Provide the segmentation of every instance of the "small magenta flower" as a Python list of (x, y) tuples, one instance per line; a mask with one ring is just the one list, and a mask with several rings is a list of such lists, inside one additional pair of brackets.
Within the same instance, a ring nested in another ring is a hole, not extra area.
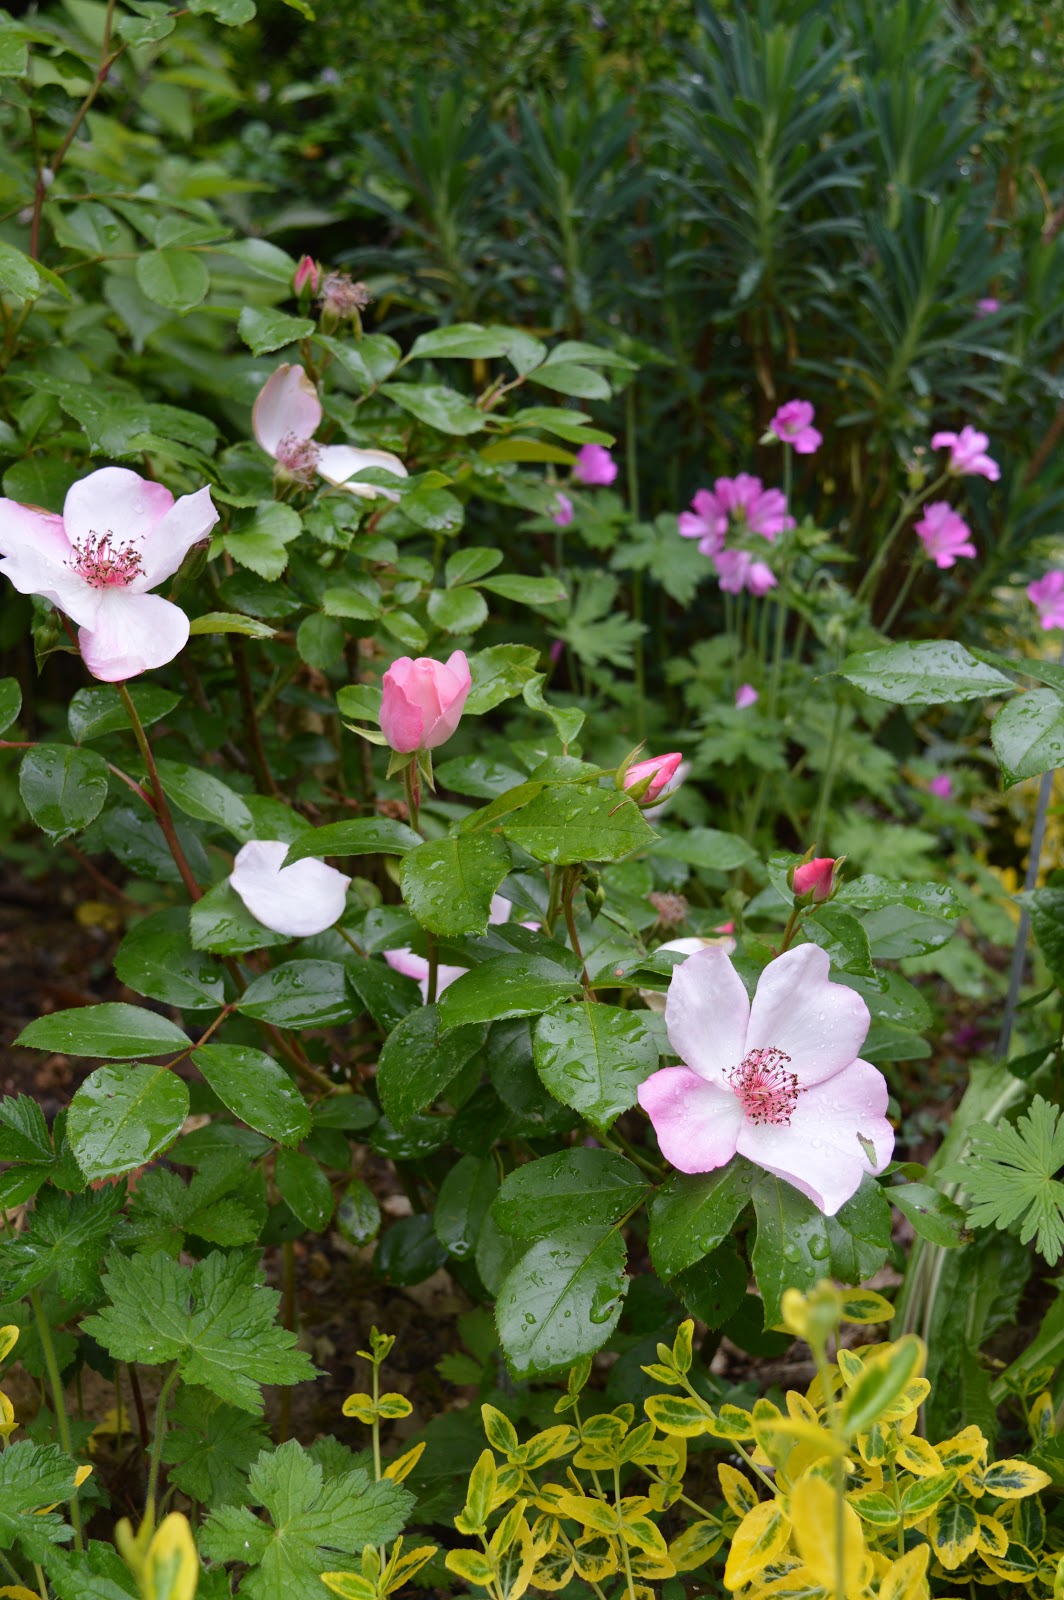
[(552, 520), (559, 527), (563, 528), (568, 526), (572, 523), (574, 516), (574, 509), (572, 500), (560, 490), (555, 497), (555, 508), (552, 514)]
[(717, 479), (715, 487), (718, 497), (734, 523), (746, 531), (760, 535), (771, 542), (782, 532), (792, 530), (795, 526), (794, 519), (788, 514), (786, 497), (780, 489), (765, 489), (760, 479), (748, 474), (739, 474), (733, 479)]
[(947, 773), (935, 775), (928, 783), (928, 789), (930, 793), (941, 799), (948, 799), (952, 798), (954, 791), (953, 781)]
[(93, 472), (69, 488), (61, 517), (6, 499), (0, 501), (0, 569), (20, 593), (40, 595), (78, 624), (80, 652), (90, 673), (100, 681), (121, 682), (168, 663), (178, 655), (189, 638), (190, 622), (180, 607), (150, 592), (176, 573), (189, 549), (207, 538), (218, 519), (208, 487), (176, 500), (168, 489), (125, 468), (109, 467)]
[(707, 489), (699, 489), (692, 498), (692, 510), (681, 512), (678, 517), (678, 530), (683, 537), (697, 539), (701, 554), (714, 555), (722, 546), (728, 530), (728, 514), (715, 492)]
[(380, 727), (393, 751), (404, 753), (434, 749), (448, 740), (456, 730), (471, 687), (471, 676), (466, 654), (457, 649), (444, 664), (432, 658), (398, 658), (383, 675)]
[(1001, 304), (999, 300), (993, 297), (986, 297), (976, 301), (975, 316), (980, 319), (993, 315), (1001, 309)]
[(759, 693), (754, 686), (745, 682), (736, 689), (734, 702), (737, 709), (746, 709), (756, 704), (760, 699)]
[(298, 297), (305, 292), (312, 294), (317, 294), (321, 283), (322, 270), (319, 264), (315, 262), (309, 254), (303, 254), (298, 263), (293, 278), (293, 290)]
[(718, 552), (713, 559), (720, 587), (725, 592), (739, 594), (744, 588), (755, 597), (762, 597), (777, 585), (778, 580), (766, 563), (757, 560), (747, 551), (726, 549)]
[(399, 491), (351, 479), (359, 472), (377, 467), (401, 479), (409, 475), (401, 459), (387, 451), (342, 445), (320, 445), (313, 439), (324, 415), (317, 389), (302, 366), (283, 364), (274, 371), (257, 396), (252, 413), (252, 431), (260, 447), (277, 462), (279, 468), (297, 482), (309, 483), (316, 474), (332, 485), (364, 499), (380, 497), (398, 502)]
[(723, 1167), (738, 1153), (797, 1188), (827, 1215), (833, 1215), (858, 1190), (864, 1176), (880, 1173), (891, 1159), (895, 1135), (885, 1116), (889, 1090), (880, 1071), (857, 1056), (871, 1021), (864, 1001), (853, 989), (830, 981), (827, 952), (812, 944), (789, 949), (762, 971), (752, 1003), (728, 955), (717, 947), (692, 954), (673, 972), (664, 1013), (671, 1047), (685, 1065), (657, 1070), (638, 1089), (639, 1102), (653, 1124), (664, 1157), (682, 1173), (704, 1173)]
[(822, 435), (812, 424), (815, 413), (813, 405), (808, 401), (796, 399), (786, 403), (777, 410), (769, 425), (769, 429), (780, 442), (791, 445), (796, 453), (804, 455), (815, 453), (822, 443)]
[(287, 866), (283, 865), (289, 846), (281, 841), (250, 841), (236, 855), (229, 883), (249, 912), (267, 928), (291, 937), (307, 937), (323, 932), (337, 921), (343, 912), (350, 878), (316, 858), (306, 858)]
[(590, 443), (583, 446), (578, 453), (571, 473), (575, 481), (587, 487), (607, 486), (613, 483), (617, 476), (618, 468), (607, 448), (597, 443)]
[(971, 538), (971, 530), (961, 517), (945, 502), (934, 502), (926, 506), (923, 517), (914, 525), (928, 557), (941, 569), (952, 567), (960, 557), (974, 557), (978, 554)]
[(1027, 597), (1035, 606), (1039, 614), (1042, 628), (1046, 630), (1064, 626), (1064, 571), (1052, 568), (1042, 578), (1031, 583), (1026, 590)]
[(931, 449), (950, 448), (950, 457), (947, 470), (953, 476), (979, 475), (996, 482), (1000, 477), (1000, 467), (986, 452), (989, 443), (988, 436), (966, 424), (959, 433), (949, 432), (939, 432), (932, 436)]
[(795, 869), (792, 880), (792, 888), (796, 897), (811, 895), (814, 902), (821, 903), (830, 898), (833, 890), (836, 864), (836, 858), (814, 858)]
[(647, 759), (629, 767), (623, 777), (623, 788), (632, 793), (634, 798), (652, 804), (675, 790), (678, 785), (675, 781), (683, 762), (682, 752), (673, 752), (666, 755)]

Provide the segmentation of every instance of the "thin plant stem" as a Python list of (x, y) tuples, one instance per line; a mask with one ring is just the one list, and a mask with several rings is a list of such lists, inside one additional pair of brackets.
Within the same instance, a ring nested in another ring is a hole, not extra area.
[(573, 900), (578, 882), (578, 876), (570, 871), (567, 876), (567, 880), (563, 896), (563, 905), (566, 924), (569, 934), (571, 947), (581, 964), (582, 982), (585, 999), (590, 1000), (594, 998), (576, 927), (573, 906)]
[(167, 1421), (166, 1410), (171, 1393), (179, 1375), (179, 1366), (175, 1363), (161, 1389), (156, 1403), (155, 1428), (149, 1470), (148, 1484), (145, 1507), (145, 1519), (153, 1519), (161, 1464), (161, 1455), (162, 1443), (167, 1430)]
[[(294, 1243), (290, 1240), (284, 1240), (281, 1246), (283, 1286), (283, 1319), (285, 1327), (292, 1333), (297, 1332), (297, 1293)], [(289, 1435), (291, 1420), (291, 1389), (286, 1387), (281, 1390), (278, 1429), (278, 1443), (284, 1443)]]
[[(644, 574), (641, 568), (632, 575), (632, 618), (642, 626), (635, 642), (635, 730), (637, 739), (642, 740), (646, 732), (645, 655), (643, 625), (644, 619)], [(626, 427), (625, 446), (627, 489), (630, 516), (633, 522), (639, 522), (640, 504), (636, 420), (636, 392), (634, 383), (630, 383), (626, 392)]]
[(815, 844), (822, 838), (835, 780), (838, 756), (838, 748), (844, 709), (841, 697), (837, 697), (831, 725), (823, 773), (811, 830), (810, 842)]
[(433, 932), (426, 930), (426, 937), (428, 956), (428, 967), (426, 997), (426, 1003), (433, 1004), (437, 997), (439, 962), (439, 954), (437, 938)]
[(245, 640), (239, 636), (230, 635), (229, 644), (243, 715), (244, 730), (248, 740), (251, 759), (257, 775), (269, 794), (275, 798), (280, 797), (280, 791), (269, 766), (258, 720)]
[(417, 771), (416, 757), (408, 763), (403, 772), (404, 784), (408, 804), (411, 827), (417, 832), (421, 832), (420, 823), (420, 809), (421, 787)]
[[(619, 1540), (623, 1555), (627, 1592), (630, 1600), (635, 1600), (635, 1594), (629, 1547), (622, 1527), (619, 1534)], [(618, 1467), (614, 1467), (613, 1471), (614, 1483), (614, 1500), (618, 1515), (621, 1516), (621, 1504), (622, 1500), (620, 1482), (620, 1472)]]
[[(39, 1290), (32, 1289), (29, 1296), (49, 1380), (61, 1448), (68, 1457), (74, 1459), (74, 1452), (61, 1376), (51, 1332), (44, 1309)], [(82, 1525), (80, 1508), (75, 1489), (70, 1502), (71, 1520), (74, 1530), (75, 1548), (80, 1552), (83, 1547)]]
[(912, 560), (902, 585), (889, 610), (880, 631), (888, 635), (895, 621), (901, 611), (912, 587), (916, 574), (919, 569), (917, 561)]
[(904, 498), (896, 518), (879, 547), (857, 589), (855, 597), (859, 602), (866, 597), (871, 598), (881, 570), (899, 534), (907, 521), (919, 507), (944, 485), (948, 478), (948, 473), (943, 473), (923, 489)]
[(116, 686), (129, 720), (150, 780), (157, 818), (180, 875), (191, 899), (195, 902), (202, 898), (202, 892), (191, 870), (176, 831), (148, 739), (126, 684), (119, 682)]

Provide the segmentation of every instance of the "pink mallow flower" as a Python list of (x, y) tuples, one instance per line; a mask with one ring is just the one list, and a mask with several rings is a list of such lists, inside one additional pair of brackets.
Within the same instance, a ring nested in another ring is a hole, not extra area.
[(552, 515), (553, 522), (559, 527), (567, 527), (572, 523), (574, 515), (574, 509), (572, 501), (563, 493), (559, 491), (555, 497), (555, 508)]
[(291, 937), (307, 937), (323, 932), (334, 924), (343, 912), (350, 878), (316, 858), (306, 858), (287, 866), (283, 865), (290, 845), (280, 841), (252, 841), (245, 844), (236, 855), (229, 883), (253, 917), (267, 928)]
[(384, 674), (380, 726), (391, 749), (403, 753), (434, 749), (448, 740), (456, 730), (471, 687), (471, 676), (467, 658), (463, 651), (455, 650), (445, 664), (431, 658), (398, 658)]
[(780, 442), (791, 445), (796, 453), (804, 455), (815, 453), (822, 443), (822, 434), (812, 425), (815, 412), (812, 403), (797, 399), (786, 403), (777, 410), (769, 425), (769, 429)]
[(752, 1004), (730, 958), (720, 949), (706, 949), (682, 962), (671, 979), (665, 1013), (668, 1040), (685, 1065), (658, 1070), (640, 1086), (637, 1098), (653, 1124), (663, 1155), (682, 1173), (703, 1173), (723, 1167), (737, 1152), (799, 1190), (829, 1216), (855, 1194), (865, 1174), (879, 1174), (891, 1158), (895, 1136), (885, 1116), (889, 1090), (879, 1070), (857, 1056), (871, 1022), (865, 1002), (855, 991), (829, 980), (829, 956), (817, 946), (805, 945), (787, 951), (764, 968)]
[(922, 517), (915, 525), (916, 532), (923, 544), (926, 553), (939, 569), (951, 568), (960, 557), (974, 557), (978, 554), (971, 537), (971, 530), (962, 518), (945, 502), (933, 502), (926, 506)]
[(830, 898), (834, 884), (836, 858), (815, 858), (801, 864), (794, 872), (792, 886), (795, 896), (800, 897), (812, 894), (813, 902), (823, 902)]
[(351, 481), (359, 471), (377, 467), (401, 479), (409, 475), (400, 458), (385, 450), (357, 448), (349, 445), (320, 445), (313, 439), (324, 415), (316, 387), (302, 366), (283, 364), (274, 371), (257, 396), (252, 413), (252, 430), (258, 443), (290, 477), (301, 483), (311, 483), (316, 474), (332, 485), (362, 498), (381, 497), (398, 502), (400, 492), (365, 482)]
[(1031, 583), (1026, 590), (1027, 597), (1035, 606), (1039, 614), (1042, 628), (1046, 630), (1064, 626), (1064, 571), (1052, 568), (1042, 578)]
[(90, 474), (69, 488), (61, 517), (5, 498), (0, 500), (0, 569), (20, 593), (40, 595), (78, 624), (81, 653), (89, 672), (104, 682), (120, 682), (173, 661), (189, 638), (190, 624), (183, 610), (151, 591), (177, 571), (190, 548), (206, 538), (219, 518), (207, 487), (176, 500), (168, 489), (125, 468), (107, 467)]
[(679, 532), (683, 537), (698, 539), (701, 554), (714, 555), (722, 547), (728, 528), (728, 515), (715, 491), (700, 488), (693, 497), (692, 509), (680, 513), (678, 517)]
[[(407, 948), (383, 952), (386, 963), (394, 970), (416, 981), (421, 989), (423, 1002), (427, 1002), (428, 992), (429, 961)], [(491, 926), (505, 923), (509, 920), (512, 903), (502, 895), (496, 894), (492, 896), (488, 921)], [(467, 967), (437, 964), (436, 998), (453, 982), (468, 971)], [(526, 928), (539, 928), (539, 923), (525, 923)]]
[(587, 487), (608, 486), (617, 478), (618, 468), (607, 448), (597, 443), (590, 443), (583, 446), (577, 454), (572, 472), (575, 481)]
[(953, 797), (954, 787), (951, 777), (947, 774), (938, 774), (931, 779), (928, 784), (929, 792), (939, 798), (948, 800)]
[(752, 684), (745, 683), (736, 688), (734, 704), (736, 708), (742, 710), (750, 708), (758, 702), (760, 697), (758, 692)]
[(952, 432), (939, 432), (932, 436), (931, 449), (950, 448), (950, 457), (947, 470), (953, 476), (979, 475), (996, 482), (1000, 477), (1000, 467), (987, 453), (988, 436), (976, 430), (969, 425), (964, 425), (959, 434)]
[(765, 562), (755, 560), (747, 551), (723, 549), (713, 559), (721, 590), (735, 595), (745, 589), (756, 597), (761, 597), (778, 584), (778, 580)]
[(638, 791), (633, 797), (651, 804), (660, 800), (677, 786), (674, 781), (683, 762), (682, 752), (673, 752), (662, 756), (646, 759), (629, 767), (623, 777), (623, 786), (626, 791)]

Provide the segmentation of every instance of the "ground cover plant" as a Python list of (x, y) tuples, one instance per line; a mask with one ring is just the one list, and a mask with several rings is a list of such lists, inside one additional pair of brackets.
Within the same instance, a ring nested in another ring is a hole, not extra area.
[(1064, 1595), (1061, 1013), (1064, 889), (1053, 776), (1064, 755), (1064, 571), (1058, 563), (1061, 82), (1045, 48), (1057, 15), (912, 4), (629, 9), (579, 22), (532, 1), (514, 13), (505, 70), (476, 77), (494, 10), (467, 5), (440, 61), (422, 10), (388, 11), (373, 60), (346, 47), (355, 14), (278, 13), (300, 41), (284, 58), (252, 0), (71, 0), (0, 19), (0, 467), (0, 794), (16, 953), (0, 1111), (0, 1595), (45, 1600), (377, 1599), (407, 1591), (619, 1597)]

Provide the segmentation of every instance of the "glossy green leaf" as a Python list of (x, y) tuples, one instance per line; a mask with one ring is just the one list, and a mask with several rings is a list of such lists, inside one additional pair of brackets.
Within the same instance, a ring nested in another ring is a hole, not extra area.
[(235, 955), (291, 942), (289, 936), (266, 928), (248, 911), (226, 879), (211, 889), (191, 907), (189, 914), (190, 940), (195, 949), (209, 951), (222, 955)]
[(556, 785), (544, 790), (502, 827), (506, 838), (539, 861), (555, 865), (618, 860), (653, 841), (654, 834), (633, 799), (615, 790), (573, 785)]
[(648, 1191), (648, 1182), (633, 1163), (612, 1151), (576, 1146), (521, 1165), (507, 1175), (491, 1209), (495, 1222), (505, 1234), (523, 1239), (542, 1238), (569, 1225), (577, 1215), (584, 1225), (614, 1224), (626, 1215)]
[(501, 357), (506, 354), (508, 347), (508, 330), (487, 328), (475, 323), (457, 323), (433, 329), (418, 336), (409, 351), (409, 359), (448, 357), (468, 359)]
[(465, 1155), (444, 1176), (437, 1196), (433, 1219), (436, 1236), (453, 1259), (462, 1260), (470, 1259), (474, 1254), (481, 1230), (499, 1187), (498, 1167), (493, 1156), (480, 1157)]
[(166, 795), (187, 815), (202, 821), (221, 824), (242, 843), (254, 838), (255, 828), (252, 816), (243, 798), (227, 785), (207, 771), (158, 757), (156, 763)]
[(292, 316), (273, 308), (245, 306), (240, 313), (238, 328), (241, 337), (255, 355), (270, 353), (308, 337), (315, 332), (315, 324), (308, 319)]
[(750, 1201), (752, 1190), (760, 1175), (759, 1170), (740, 1156), (735, 1158), (725, 1166), (704, 1174), (672, 1174), (652, 1199), (650, 1206), (650, 1253), (659, 1276), (666, 1282), (713, 1251), (730, 1235), (736, 1220)]
[(491, 958), (453, 982), (440, 996), (439, 1007), (443, 1028), (449, 1029), (465, 1024), (493, 1021), (501, 1018), (537, 1015), (580, 990), (580, 980), (576, 975), (546, 956), (506, 955)]
[(117, 1176), (144, 1165), (175, 1141), (189, 1112), (189, 1091), (183, 1080), (168, 1069), (144, 1065), (99, 1068), (89, 1075), (70, 1102), (66, 1133), (79, 1167), (89, 1182)]
[(845, 679), (873, 697), (897, 704), (930, 704), (971, 700), (1013, 692), (1016, 686), (1011, 679), (979, 660), (961, 645), (953, 640), (898, 644), (846, 658), (838, 670)]
[(418, 1112), (441, 1096), (449, 1084), (484, 1045), (486, 1028), (474, 1026), (453, 1027), (442, 1033), (439, 1008), (434, 1005), (426, 1005), (404, 1017), (384, 1043), (378, 1060), (377, 1085), (383, 1109), (393, 1124), (400, 1129)]
[(238, 1119), (264, 1135), (283, 1144), (298, 1145), (311, 1131), (310, 1112), (298, 1088), (289, 1075), (269, 1056), (254, 1047), (210, 1044), (193, 1051), (192, 1061), (219, 1098)]
[(421, 837), (406, 824), (384, 817), (366, 817), (326, 825), (315, 829), (306, 829), (290, 847), (284, 865), (310, 857), (340, 857), (378, 854), (401, 855), (421, 845)]
[(176, 248), (165, 248), (147, 252), (136, 259), (135, 276), (140, 288), (148, 300), (174, 311), (184, 313), (200, 303), (207, 295), (210, 285), (209, 272), (201, 255)]
[(107, 795), (108, 782), (106, 764), (97, 753), (74, 746), (41, 744), (25, 752), (19, 771), (19, 788), (22, 799), (32, 818), (54, 843), (60, 843), (82, 830), (99, 814)]
[[(68, 710), (68, 725), (72, 737), (78, 745), (112, 732), (128, 732), (132, 741), (132, 733), (126, 709), (116, 690), (111, 685), (77, 690), (71, 698)], [(156, 684), (129, 684), (128, 690), (142, 725), (148, 727), (165, 717), (180, 704), (180, 696)]]
[(485, 414), (456, 391), (441, 385), (419, 384), (394, 382), (382, 385), (381, 391), (403, 409), (425, 424), (447, 435), (465, 436), (482, 430), (485, 426)]
[(488, 606), (479, 591), (470, 587), (449, 589), (435, 589), (430, 592), (427, 608), (430, 620), (444, 632), (457, 635), (476, 631), (488, 618)]
[(506, 1276), (498, 1291), (495, 1318), (504, 1352), (515, 1377), (524, 1379), (570, 1365), (581, 1356), (592, 1354), (601, 1347), (617, 1325), (628, 1283), (624, 1270), (626, 1254), (623, 1238), (616, 1228), (572, 1225), (534, 1243)]
[(510, 855), (503, 843), (491, 832), (461, 834), (420, 844), (404, 856), (400, 870), (400, 883), (406, 905), (422, 926), (440, 935), (483, 934), (488, 924), (493, 895), (510, 868)]
[(311, 1233), (320, 1233), (327, 1227), (333, 1212), (332, 1192), (328, 1179), (314, 1159), (307, 1154), (283, 1147), (277, 1154), (274, 1170), (274, 1178), (282, 1200)]
[(15, 1044), (62, 1054), (116, 1060), (131, 1060), (140, 1057), (155, 1057), (186, 1049), (191, 1041), (179, 1027), (154, 1011), (128, 1004), (107, 1002), (101, 1004), (60, 1011), (34, 1019), (18, 1036)]
[(380, 1231), (381, 1214), (379, 1205), (373, 1193), (362, 1179), (354, 1178), (349, 1183), (340, 1197), (335, 1213), (334, 1224), (341, 1236), (348, 1244), (358, 1247), (371, 1243)]
[(22, 696), (21, 689), (16, 679), (8, 677), (0, 680), (0, 734), (6, 733), (19, 716), (22, 704)]
[(638, 1086), (659, 1066), (658, 1046), (641, 1013), (614, 1006), (586, 1001), (558, 1006), (539, 1019), (533, 1032), (534, 1062), (542, 1082), (555, 1099), (579, 1112), (598, 1128), (607, 1129), (621, 1112), (635, 1104)]
[(353, 1009), (346, 987), (343, 966), (336, 962), (317, 960), (296, 960), (281, 965), (253, 980), (239, 1001), (239, 1010), (244, 1014), (277, 1026), (289, 1028), (330, 1026), (351, 1020)]
[(998, 712), (991, 725), (991, 741), (1007, 786), (1064, 765), (1064, 699), (1052, 689), (1044, 688), (1017, 694)]
[(153, 913), (132, 926), (124, 938), (114, 958), (115, 973), (119, 980), (135, 992), (167, 1004), (195, 1010), (221, 1005), (224, 997), (223, 971), (207, 953), (195, 950), (190, 941), (188, 912), (180, 907)]

